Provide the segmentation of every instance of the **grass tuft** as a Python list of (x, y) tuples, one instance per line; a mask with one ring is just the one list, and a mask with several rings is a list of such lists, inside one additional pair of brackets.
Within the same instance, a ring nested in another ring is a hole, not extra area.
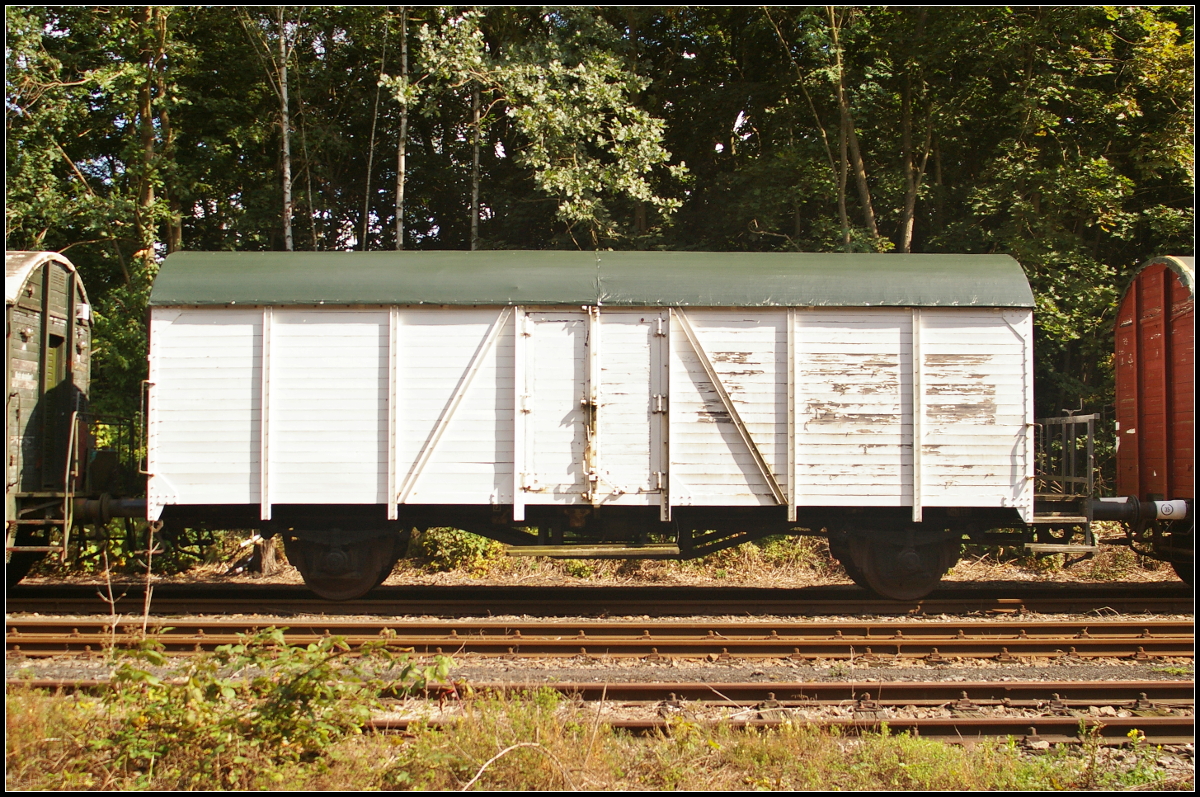
[[(939, 790), (1190, 789), (1195, 779), (1191, 768), (1167, 769), (1161, 762), (1163, 752), (1135, 733), (1123, 749), (1105, 748), (1095, 739), (1034, 754), (1012, 740), (960, 746), (885, 731), (853, 735), (797, 723), (753, 731), (698, 723), (682, 715), (672, 721), (668, 732), (639, 737), (611, 728), (604, 720), (613, 709), (572, 701), (544, 688), (517, 695), (468, 695), (455, 709), (456, 718), (439, 727), (424, 724), (395, 735), (332, 734), (306, 755), (295, 755), (298, 738), (271, 731), (257, 737), (232, 734), (224, 745), (176, 743), (156, 759), (147, 755), (150, 748), (127, 747), (123, 759), (113, 741), (139, 736), (132, 728), (151, 728), (156, 721), (145, 713), (145, 703), (50, 694), (29, 688), (9, 687), (7, 705), (7, 786), (11, 789), (110, 789), (233, 788), (263, 790), (632, 790)], [(262, 712), (242, 711), (242, 726), (262, 723)], [(188, 721), (183, 703), (176, 705), (176, 722)], [(205, 739), (231, 727), (218, 721)]]

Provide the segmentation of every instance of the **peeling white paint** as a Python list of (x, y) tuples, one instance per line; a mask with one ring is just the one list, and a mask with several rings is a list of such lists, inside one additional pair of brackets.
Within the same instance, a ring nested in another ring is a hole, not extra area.
[[(1028, 309), (922, 308), (920, 402), (914, 402), (913, 317), (908, 308), (689, 309), (686, 316), (726, 398), (717, 389), (667, 308), (588, 309), (467, 307), (275, 308), (271, 319), (270, 446), (262, 445), (263, 318), (262, 308), (154, 308), (151, 321), (150, 496), (152, 514), (166, 504), (256, 504), (263, 498), (262, 472), (268, 472), (268, 503), (385, 503), (407, 483), (407, 503), (488, 504), (519, 504), (617, 505), (674, 506), (771, 506), (783, 500), (804, 506), (912, 506), (914, 502), (914, 425), (921, 427), (921, 506), (1033, 506), (1027, 419), (1031, 387), (1032, 324)], [(458, 391), (461, 395), (411, 485), (405, 481)], [(752, 447), (734, 423), (730, 407), (741, 420)]]

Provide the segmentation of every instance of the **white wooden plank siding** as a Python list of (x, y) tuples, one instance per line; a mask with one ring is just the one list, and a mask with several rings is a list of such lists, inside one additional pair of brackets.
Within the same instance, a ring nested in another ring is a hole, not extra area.
[[(388, 308), (165, 308), (152, 310), (149, 449), (151, 518), (166, 504), (346, 503), (483, 504), (542, 504), (773, 506), (779, 502), (771, 480), (799, 506), (915, 506), (1011, 506), (1031, 517), (1032, 315), (1028, 309), (952, 308), (764, 308), (726, 309), (602, 308), (597, 316), (584, 308), (414, 307)], [(681, 324), (686, 322), (749, 436), (748, 446)], [(264, 315), (270, 313), (270, 350), (264, 375)], [(269, 453), (266, 499), (261, 482), (263, 450)], [(269, 408), (266, 438), (261, 421), (264, 384)], [(789, 464), (789, 401), (796, 462)]]
[[(398, 343), (397, 473), (399, 482), (412, 481), (406, 504), (506, 504), (512, 502), (513, 420), (513, 315), (498, 308), (406, 308), (401, 310)], [(478, 367), (442, 435), (419, 474), (412, 472), (419, 457), (478, 355)], [(483, 347), (498, 322), (490, 347)]]
[(926, 309), (921, 312), (924, 396), (922, 502), (927, 506), (1008, 506), (1031, 513), (1033, 484), (1028, 466), (1033, 453), (1028, 449), (1030, 417), (1027, 396), (1031, 393), (1032, 327), (1031, 313), (1024, 310), (980, 310)]
[(259, 501), (259, 455), (262, 310), (214, 308), (197, 309), (153, 308), (150, 332), (151, 339), (148, 444), (148, 517), (157, 520), (165, 504), (253, 504)]
[(587, 353), (588, 313), (570, 310), (532, 311), (526, 313), (525, 362), (525, 466), (524, 491), (526, 504), (590, 504), (590, 484), (583, 468), (588, 443), (587, 410), (583, 402), (587, 395)]
[(601, 375), (599, 389), (597, 466), (599, 474), (597, 488), (600, 505), (657, 506), (660, 502), (657, 473), (664, 471), (661, 443), (666, 406), (665, 393), (665, 349), (660, 342), (664, 340), (669, 315), (664, 311), (641, 309), (606, 309), (600, 314)]
[[(733, 506), (776, 505), (776, 498), (705, 372), (701, 361), (675, 320), (672, 330), (670, 383), (671, 387), (670, 472), (672, 505), (722, 505)], [(741, 417), (753, 441), (781, 486), (787, 482), (787, 349), (786, 309), (757, 309), (687, 311), (687, 317), (704, 352)]]
[(389, 321), (387, 310), (306, 310), (274, 308), (270, 334), (269, 413), (269, 495), (272, 504), (387, 504), (387, 421)]
[(912, 312), (907, 309), (807, 309), (796, 312), (796, 353), (797, 501), (800, 505), (831, 506), (909, 506), (912, 502)]

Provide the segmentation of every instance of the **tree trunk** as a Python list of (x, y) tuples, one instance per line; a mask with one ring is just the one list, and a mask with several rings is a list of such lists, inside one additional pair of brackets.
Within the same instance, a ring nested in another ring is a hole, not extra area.
[(255, 554), (251, 569), (256, 571), (265, 576), (270, 576), (279, 571), (280, 567), (277, 554), (278, 543), (278, 537), (271, 537), (255, 544)]
[(837, 176), (838, 182), (838, 206), (839, 218), (843, 234), (843, 246), (846, 252), (850, 252), (852, 248), (851, 232), (847, 209), (847, 190), (849, 165), (848, 156), (848, 138), (845, 119), (842, 117), (840, 124), (839, 144), (840, 152), (839, 168)]
[(294, 251), (292, 226), (293, 206), (290, 143), (290, 131), (287, 72), (288, 50), (286, 40), (286, 30), (284, 22), (284, 7), (278, 7), (277, 12), (279, 43), (279, 61), (278, 66), (281, 104), (280, 120), (282, 140), (282, 174), (283, 208), (282, 215), (285, 251)]
[[(156, 198), (151, 172), (155, 159), (155, 129), (152, 102), (152, 88), (155, 82), (155, 72), (159, 56), (156, 45), (143, 47), (143, 55), (145, 59), (146, 75), (139, 88), (138, 97), (139, 132), (141, 148), (140, 181), (135, 217), (138, 251), (144, 251), (150, 247), (155, 237), (153, 227), (153, 208)], [(146, 6), (141, 13), (141, 22), (143, 42), (151, 35), (154, 9)]]
[(854, 119), (847, 104), (845, 111), (847, 118), (847, 124), (850, 154), (854, 169), (855, 178), (864, 215), (864, 222), (872, 239), (876, 240), (880, 237), (878, 231), (864, 162), (861, 155), (859, 144), (854, 125)]
[[(626, 9), (627, 26), (630, 44), (631, 44), (628, 62), (628, 68), (631, 74), (638, 75), (639, 41), (638, 11), (635, 6)], [(634, 229), (636, 234), (641, 235), (646, 233), (648, 226), (646, 203), (644, 200), (636, 200), (634, 208)], [(635, 104), (639, 103), (641, 99), (641, 92), (633, 92), (630, 97), (630, 101)]]
[[(297, 90), (298, 111), (297, 122), (300, 134), (306, 184), (306, 203), (313, 251), (318, 251), (320, 247), (317, 226), (317, 214), (313, 196), (311, 160), (307, 146), (306, 127), (306, 111), (303, 100), (303, 92), (298, 85)], [(299, 72), (296, 78), (299, 79)]]
[(473, 157), (470, 231), (470, 250), (475, 251), (478, 247), (479, 193), (480, 175), (479, 171), (480, 153), (480, 100), (479, 91), (476, 87), (472, 93), (473, 131)]
[[(902, 99), (902, 151), (905, 188), (905, 192), (900, 229), (900, 252), (911, 253), (915, 219), (915, 206), (929, 156), (932, 133), (932, 116), (927, 114), (926, 127), (926, 139), (920, 167), (914, 166), (914, 158), (912, 136), (912, 94), (911, 61), (907, 61), (904, 66), (904, 77)], [(918, 14), (914, 40), (918, 47), (923, 37), (926, 10), (922, 8)]]
[[(797, 77), (797, 82), (805, 98), (813, 117), (822, 140), (830, 167), (838, 186), (838, 199), (839, 217), (842, 231), (844, 248), (849, 252), (851, 239), (845, 199), (845, 136), (841, 135), (842, 143), (842, 162), (843, 166), (840, 170), (833, 156), (826, 129), (806, 87), (804, 74), (796, 60), (782, 31), (771, 15), (769, 8), (764, 7), (763, 11), (775, 30), (778, 39), (788, 56)], [(796, 232), (799, 238), (799, 208), (797, 208)]]
[(182, 248), (182, 220), (175, 171), (175, 132), (171, 124), (166, 78), (166, 54), (168, 27), (167, 28), (168, 10), (159, 8), (157, 14), (158, 54), (156, 76), (157, 95), (161, 104), (159, 115), (160, 128), (163, 141), (162, 155), (166, 165), (163, 176), (169, 211), (167, 222), (167, 234), (166, 245), (168, 254), (178, 251)]
[(912, 161), (911, 77), (906, 73), (904, 79), (901, 114), (902, 138), (902, 152), (905, 192), (900, 229), (900, 252), (910, 254), (917, 188)]
[(830, 28), (833, 40), (837, 78), (836, 88), (838, 104), (843, 126), (844, 139), (848, 139), (850, 156), (863, 213), (865, 225), (873, 241), (879, 238), (865, 167), (855, 129), (853, 117), (844, 83), (844, 65), (838, 35), (839, 30), (833, 8), (829, 7)]
[(387, 13), (385, 12), (384, 32), (379, 79), (376, 88), (368, 153), (368, 159), (365, 183), (364, 204), (362, 223), (363, 230), (362, 235), (361, 251), (367, 251), (369, 247), (369, 218), (374, 151), (376, 138), (380, 95), (382, 88), (382, 80), (384, 76), (386, 67), (386, 53), (388, 30), (388, 22)]
[[(408, 118), (408, 109), (406, 101), (401, 108), (400, 131), (399, 135), (396, 186), (395, 223), (396, 228), (395, 247), (397, 251), (404, 250), (404, 208), (406, 173), (406, 157)], [(401, 6), (401, 74), (407, 84), (408, 68), (407, 21), (406, 6)]]

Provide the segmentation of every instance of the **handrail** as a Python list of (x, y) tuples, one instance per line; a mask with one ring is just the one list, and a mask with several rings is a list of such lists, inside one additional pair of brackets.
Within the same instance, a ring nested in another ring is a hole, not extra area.
[(63, 487), (64, 501), (62, 513), (63, 524), (61, 560), (64, 564), (67, 559), (69, 536), (73, 521), (74, 488), (72, 476), (78, 476), (78, 472), (75, 468), (76, 464), (77, 432), (79, 412), (76, 410), (71, 413), (64, 471), (64, 478)]
[[(1059, 495), (1065, 497), (1093, 495), (1094, 489), (1094, 445), (1095, 423), (1101, 416), (1095, 414), (1043, 418), (1037, 420), (1037, 448), (1036, 452), (1038, 493), (1045, 495)], [(1086, 426), (1086, 433), (1082, 436), (1078, 431), (1078, 426)]]

